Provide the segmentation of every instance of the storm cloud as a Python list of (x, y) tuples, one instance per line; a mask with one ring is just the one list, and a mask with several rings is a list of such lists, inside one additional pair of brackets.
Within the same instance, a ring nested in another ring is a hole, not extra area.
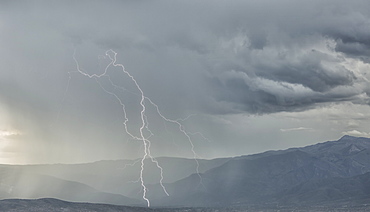
[[(45, 147), (45, 140), (56, 140), (58, 147), (71, 145), (74, 140), (80, 140), (79, 148), (90, 142), (107, 139), (106, 149), (98, 145), (94, 151), (105, 156), (120, 157), (119, 148), (112, 148), (122, 140), (120, 129), (122, 121), (117, 115), (121, 113), (117, 104), (97, 83), (78, 74), (72, 56), (74, 52), (82, 68), (92, 74), (101, 72), (107, 64), (101, 57), (110, 48), (118, 53), (118, 59), (134, 76), (147, 96), (156, 102), (166, 116), (174, 119), (192, 114), (198, 114), (208, 117), (207, 121), (196, 120), (187, 127), (198, 126), (206, 130), (205, 135), (217, 138), (217, 131), (222, 127), (223, 119), (235, 120), (235, 115), (261, 117), (268, 115), (279, 116), (283, 113), (300, 113), (318, 111), (340, 104), (367, 108), (370, 103), (369, 63), (370, 43), (370, 3), (365, 0), (296, 1), (292, 0), (272, 1), (265, 0), (257, 1), (236, 0), (232, 1), (145, 1), (1, 1), (0, 6), (0, 43), (1, 47), (0, 108), (8, 118), (2, 123), (4, 130), (9, 124), (15, 130), (32, 132), (32, 141)], [(244, 130), (231, 129), (219, 139), (227, 140), (228, 135), (236, 131), (235, 144), (243, 142)], [(312, 129), (311, 122), (306, 126), (291, 126), (287, 123), (283, 126), (276, 127), (276, 133), (281, 129)], [(136, 96), (129, 94), (127, 105), (135, 112)], [(336, 131), (349, 132), (364, 132), (354, 126), (348, 129), (342, 125)], [(116, 83), (131, 89), (121, 76), (112, 76)], [(221, 141), (215, 141), (215, 149), (222, 146)], [(93, 159), (85, 155), (87, 160)], [(99, 83), (105, 83), (104, 78)]]
[[(132, 2), (118, 1), (98, 2), (77, 1), (79, 2), (34, 1), (36, 2), (6, 2), (3, 8), (11, 8), (5, 18), (5, 27), (9, 32), (4, 34), (10, 36), (24, 33), (28, 35), (19, 39), (24, 42), (35, 42), (39, 45), (47, 45), (48, 40), (58, 38), (71, 41), (76, 47), (82, 42), (90, 42), (102, 48), (108, 48), (139, 51), (143, 53), (152, 52), (159, 55), (159, 61), (165, 59), (169, 53), (178, 56), (191, 57), (195, 70), (187, 70), (194, 78), (203, 77), (199, 89), (215, 90), (211, 97), (213, 101), (202, 104), (203, 111), (211, 110), (207, 104), (228, 103), (221, 106), (213, 106), (215, 113), (247, 112), (252, 113), (268, 113), (280, 111), (301, 110), (315, 106), (319, 103), (345, 101), (368, 104), (368, 96), (369, 88), (365, 74), (346, 66), (349, 58), (366, 62), (369, 48), (370, 21), (366, 11), (370, 8), (366, 1), (356, 1), (351, 3), (334, 1), (314, 1), (310, 2), (282, 1), (277, 2), (265, 1), (254, 2), (248, 1), (202, 1), (170, 2), (164, 1), (150, 2), (146, 1)], [(202, 101), (204, 93), (197, 96), (197, 101)], [(174, 70), (177, 66), (167, 59)], [(161, 70), (161, 75), (172, 75)]]

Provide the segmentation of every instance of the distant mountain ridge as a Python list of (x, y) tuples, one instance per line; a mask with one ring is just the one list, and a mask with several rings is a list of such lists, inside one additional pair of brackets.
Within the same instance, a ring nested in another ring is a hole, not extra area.
[[(140, 171), (140, 160), (111, 160), (109, 161), (100, 161), (91, 163), (79, 164), (57, 164), (35, 165), (0, 165), (0, 198), (4, 199), (13, 198), (40, 198), (47, 197), (56, 198), (69, 201), (81, 201), (86, 202), (141, 206), (145, 206), (146, 202), (142, 198), (141, 189), (141, 185), (138, 180)], [(163, 169), (164, 181), (170, 183), (186, 177), (194, 173), (198, 170), (202, 172), (218, 166), (229, 160), (228, 158), (222, 158), (211, 160), (198, 159), (197, 161), (191, 159), (163, 157), (155, 158)], [(145, 160), (145, 171), (144, 173), (145, 181), (148, 185), (157, 183), (160, 179), (160, 170), (149, 160)], [(46, 184), (50, 185), (45, 187)]]
[[(203, 186), (199, 186), (199, 178), (194, 175), (174, 183), (166, 185), (169, 191), (173, 192), (170, 197), (158, 200), (158, 205), (181, 205), (204, 206), (218, 206), (260, 204), (284, 204), (289, 205), (314, 202), (315, 198), (311, 198), (311, 202), (309, 196), (315, 197), (314, 193), (321, 193), (320, 203), (329, 204), (339, 200), (347, 200), (352, 198), (352, 203), (356, 200), (367, 198), (370, 205), (370, 192), (366, 192), (363, 188), (370, 188), (370, 180), (366, 180), (370, 169), (370, 139), (345, 136), (337, 141), (331, 141), (300, 148), (295, 148), (278, 151), (272, 151), (254, 155), (238, 157), (230, 160), (221, 166), (211, 169), (201, 174)], [(181, 191), (180, 187), (186, 187), (186, 192)], [(351, 188), (351, 192), (347, 192), (346, 188)], [(296, 198), (306, 196), (307, 198)]]
[[(229, 158), (224, 158), (209, 160), (198, 160), (200, 173), (196, 173), (197, 164), (193, 159), (171, 158), (156, 158), (164, 171), (164, 184), (170, 196), (165, 195), (162, 187), (158, 184), (160, 174), (158, 168), (148, 160), (146, 161), (145, 180), (147, 188), (147, 196), (150, 200), (152, 206), (161, 207), (239, 207), (262, 206), (282, 206), (293, 207), (299, 205), (308, 205), (317, 204), (325, 206), (340, 205), (353, 205), (370, 204), (370, 138), (344, 136), (337, 141), (329, 141), (299, 148), (294, 148)], [(114, 161), (101, 161), (93, 163), (70, 165), (57, 164), (53, 165), (28, 165), (22, 166), (0, 165), (0, 198), (32, 198), (51, 197), (71, 201), (80, 201), (106, 203), (125, 205), (145, 205), (142, 196), (140, 183), (136, 183), (140, 169), (140, 162), (133, 160), (118, 160)]]
[(26, 172), (17, 168), (11, 167), (1, 167), (0, 180), (0, 199), (19, 198), (36, 199), (38, 198), (51, 197), (69, 201), (91, 202), (98, 203), (120, 204), (131, 205), (139, 205), (140, 201), (117, 194), (108, 193), (99, 191), (91, 187), (81, 183), (72, 181), (69, 181), (50, 176), (30, 172)]

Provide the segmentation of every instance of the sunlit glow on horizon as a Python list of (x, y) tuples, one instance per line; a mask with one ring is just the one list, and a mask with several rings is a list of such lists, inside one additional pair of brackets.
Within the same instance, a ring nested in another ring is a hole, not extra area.
[(22, 133), (20, 131), (16, 130), (0, 130), (0, 137), (5, 137), (10, 136), (21, 135)]

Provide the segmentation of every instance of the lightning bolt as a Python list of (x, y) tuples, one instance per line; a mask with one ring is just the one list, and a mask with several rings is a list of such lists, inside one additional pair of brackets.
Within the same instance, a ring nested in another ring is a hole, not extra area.
[[(195, 147), (191, 138), (192, 134), (200, 134), (204, 139), (205, 137), (200, 133), (191, 133), (187, 132), (182, 122), (189, 118), (173, 120), (166, 117), (162, 114), (157, 104), (156, 104), (149, 98), (145, 95), (142, 89), (136, 80), (125, 68), (122, 64), (116, 63), (117, 59), (117, 53), (111, 49), (105, 52), (105, 57), (109, 57), (110, 63), (105, 68), (103, 72), (99, 74), (90, 74), (83, 70), (79, 64), (78, 60), (76, 58), (76, 48), (73, 54), (73, 59), (76, 65), (77, 72), (84, 76), (95, 80), (103, 90), (106, 93), (113, 96), (118, 102), (121, 105), (124, 118), (123, 124), (126, 132), (132, 139), (141, 141), (144, 148), (143, 155), (140, 161), (140, 170), (139, 179), (143, 192), (142, 197), (146, 202), (148, 207), (150, 207), (150, 202), (147, 196), (147, 188), (145, 184), (144, 178), (145, 160), (148, 158), (156, 165), (160, 172), (160, 178), (159, 182), (165, 194), (169, 197), (169, 195), (163, 183), (163, 169), (155, 158), (151, 155), (151, 143), (150, 138), (155, 134), (150, 130), (148, 119), (146, 115), (147, 107), (152, 106), (160, 117), (167, 122), (177, 125), (179, 130), (186, 138), (190, 145), (194, 160), (196, 161), (196, 171), (201, 180), (202, 179), (199, 173), (199, 167), (198, 156), (195, 151)], [(139, 136), (135, 136), (128, 128), (128, 122), (129, 120), (127, 116), (126, 107), (124, 103), (118, 95), (113, 92), (108, 90), (100, 83), (99, 78), (106, 77), (111, 85), (116, 89), (125, 91), (126, 89), (113, 83), (108, 73), (108, 70), (111, 66), (120, 68), (120, 69), (134, 84), (138, 92), (133, 94), (140, 96), (140, 119)], [(68, 89), (71, 77), (71, 72), (69, 72), (69, 78), (67, 88)], [(144, 131), (148, 134), (146, 137)]]
[(199, 173), (199, 164), (198, 159), (197, 161), (198, 156), (195, 151), (195, 147), (189, 134), (185, 129), (184, 125), (183, 125), (179, 122), (184, 119), (180, 119), (174, 120), (166, 118), (160, 111), (158, 105), (153, 102), (153, 101), (148, 98), (146, 98), (155, 108), (157, 112), (163, 120), (164, 120), (171, 123), (176, 124), (179, 128), (179, 129), (186, 137), (191, 146), (191, 150), (193, 154), (193, 158), (196, 162), (197, 166), (196, 167), (196, 171), (201, 180), (202, 179)]

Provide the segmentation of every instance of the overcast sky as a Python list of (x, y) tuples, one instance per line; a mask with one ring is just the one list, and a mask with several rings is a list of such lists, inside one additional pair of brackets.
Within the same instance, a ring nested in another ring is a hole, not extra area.
[[(213, 0), (159, 1), (155, 0), (109, 1), (0, 1), (0, 163), (75, 163), (105, 159), (138, 158), (144, 155), (142, 141), (131, 138), (124, 129), (125, 115), (122, 105), (126, 110), (128, 132), (140, 137), (141, 115), (140, 92), (131, 79), (120, 69), (111, 65), (104, 71), (111, 61), (106, 52), (111, 49), (117, 53), (117, 64), (122, 64), (137, 82), (143, 93), (157, 105), (162, 115), (183, 125), (194, 146), (198, 158), (210, 158), (240, 155), (307, 145), (330, 140), (336, 140), (345, 134), (370, 137), (370, 75), (370, 28), (370, 1), (320, 0), (299, 1), (295, 0), (247, 0), (217, 1)], [(194, 157), (189, 139), (179, 128), (177, 124), (161, 119), (153, 105), (145, 98), (146, 110), (144, 136), (151, 141), (151, 155), (158, 156)]]

